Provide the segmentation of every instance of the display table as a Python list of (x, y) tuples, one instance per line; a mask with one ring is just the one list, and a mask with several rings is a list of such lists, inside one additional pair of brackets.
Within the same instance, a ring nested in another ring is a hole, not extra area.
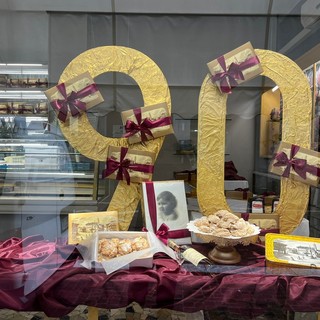
[[(44, 241), (40, 235), (22, 239), (12, 238), (0, 244), (0, 307), (21, 311), (42, 311), (51, 317), (60, 317), (69, 313), (78, 305), (84, 305), (102, 308), (119, 308), (124, 307), (135, 301), (143, 307), (154, 308), (166, 308), (186, 312), (194, 312), (200, 310), (222, 310), (252, 317), (256, 316), (274, 308), (297, 312), (314, 312), (319, 310), (320, 292), (320, 275), (316, 269), (275, 269), (265, 268), (264, 247), (260, 245), (253, 245), (237, 248), (243, 258), (239, 265), (227, 266), (214, 265), (208, 269), (195, 267), (187, 264), (182, 268), (173, 260), (164, 255), (159, 254), (154, 257), (154, 265), (153, 269), (136, 268), (129, 270), (120, 270), (108, 275), (81, 267), (81, 257), (74, 246)], [(211, 247), (202, 244), (199, 248), (204, 252)], [(208, 275), (208, 271), (215, 272)]]

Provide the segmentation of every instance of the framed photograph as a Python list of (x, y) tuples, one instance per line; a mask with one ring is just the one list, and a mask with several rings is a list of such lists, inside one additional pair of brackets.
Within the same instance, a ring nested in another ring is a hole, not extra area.
[(180, 180), (174, 180), (170, 181), (160, 181), (146, 182), (142, 183), (143, 200), (143, 204), (146, 228), (150, 231), (156, 232), (164, 222), (169, 228), (170, 232), (179, 230), (183, 236), (174, 238), (171, 238), (178, 243), (191, 243), (190, 235), (187, 231), (186, 226), (189, 221), (184, 181)]
[(68, 214), (68, 244), (74, 244), (79, 243), (98, 231), (119, 231), (118, 218), (118, 211), (102, 211), (100, 212), (72, 213)]
[(307, 237), (290, 235), (278, 234), (274, 234), (270, 233), (266, 235), (266, 259), (272, 263), (287, 265), (304, 266), (302, 267), (319, 268), (320, 266), (320, 239), (316, 238)]

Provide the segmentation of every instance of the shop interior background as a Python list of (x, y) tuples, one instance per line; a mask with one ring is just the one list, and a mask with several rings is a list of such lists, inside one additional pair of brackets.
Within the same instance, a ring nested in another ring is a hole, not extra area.
[[(172, 103), (172, 115), (175, 134), (167, 137), (156, 162), (154, 180), (171, 180), (175, 171), (196, 169), (198, 99), (201, 85), (208, 72), (207, 66), (208, 62), (248, 41), (256, 48), (272, 50), (283, 54), (296, 61), (303, 70), (319, 60), (320, 6), (318, 1), (306, 0), (271, 0), (169, 1), (96, 0), (88, 1), (49, 1), (1, 0), (0, 5), (0, 64), (10, 63), (41, 64), (47, 66), (49, 87), (56, 85), (63, 70), (78, 55), (91, 48), (113, 45), (129, 47), (140, 51), (150, 57), (161, 69), (169, 84)], [(228, 98), (226, 136), (226, 161), (233, 161), (240, 176), (247, 178), (251, 191), (258, 194), (268, 191), (279, 191), (279, 182), (266, 177), (269, 159), (259, 156), (260, 132), (261, 94), (274, 87), (274, 83), (263, 77), (258, 77), (236, 88)], [(68, 197), (59, 190), (61, 182), (74, 184), (78, 181), (72, 176), (53, 178), (56, 195), (48, 200), (37, 197), (24, 199), (0, 196), (0, 212), (5, 222), (0, 228), (1, 239), (16, 235), (26, 236), (40, 231), (52, 239), (64, 232), (67, 212), (96, 211), (105, 210), (116, 185), (114, 181), (98, 181), (102, 190), (90, 198)], [(117, 137), (121, 128), (120, 111), (143, 106), (142, 95), (135, 82), (128, 76), (118, 73), (100, 75), (95, 80), (106, 101), (91, 109), (88, 116), (93, 126), (104, 136)], [(50, 109), (47, 120), (48, 126), (34, 137), (26, 130), (24, 139), (44, 139), (63, 140), (54, 112)], [(65, 142), (60, 142), (65, 154), (64, 162), (72, 161), (74, 150)], [(312, 190), (311, 204), (317, 206), (317, 193)], [(187, 144), (190, 153), (184, 154), (178, 153)], [(22, 178), (27, 187), (34, 176), (29, 175), (28, 179)], [(98, 172), (102, 170), (104, 164), (100, 162)], [(317, 219), (313, 219), (313, 226), (317, 228)], [(7, 143), (5, 138), (0, 137), (2, 143)]]

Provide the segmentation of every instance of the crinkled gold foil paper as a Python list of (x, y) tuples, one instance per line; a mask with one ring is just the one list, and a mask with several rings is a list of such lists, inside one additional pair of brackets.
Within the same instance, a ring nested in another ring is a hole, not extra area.
[[(140, 87), (145, 105), (151, 105), (166, 101), (169, 111), (171, 111), (171, 103), (170, 94), (167, 82), (161, 70), (149, 57), (134, 49), (120, 46), (102, 46), (85, 51), (70, 62), (63, 72), (58, 83), (64, 82), (86, 71), (94, 78), (106, 72), (120, 72), (128, 75), (133, 78)], [(108, 146), (122, 146), (130, 148), (126, 138), (112, 138), (106, 137), (98, 133), (91, 125), (86, 114), (84, 114), (76, 121), (71, 121), (68, 124), (60, 122), (61, 131), (73, 147), (85, 156), (91, 159), (104, 162), (107, 157)], [(119, 212), (119, 222), (120, 230), (127, 230), (130, 224), (133, 215), (141, 198), (140, 184), (136, 183), (132, 183), (128, 186), (125, 181), (120, 181), (115, 191), (112, 199), (107, 210), (111, 211), (115, 210)], [(163, 143), (164, 137), (161, 137), (154, 140), (145, 142), (145, 146), (140, 143), (130, 147), (135, 149), (155, 152), (157, 156)]]
[[(231, 210), (228, 205), (224, 193), (224, 166), (226, 109), (227, 95), (220, 93), (216, 85), (212, 83), (208, 74), (202, 85), (199, 98), (198, 133), (197, 188), (200, 209), (203, 214), (208, 215), (218, 210), (223, 209)], [(281, 54), (272, 51), (256, 49), (256, 52), (261, 62), (263, 70), (262, 75), (270, 78), (278, 85), (282, 95), (283, 103), (282, 140), (306, 148), (310, 148), (311, 130), (312, 101), (310, 88), (307, 80), (302, 71), (292, 60)], [(275, 211), (280, 217), (280, 233), (290, 233), (299, 225), (306, 211), (309, 197), (309, 185), (281, 177), (281, 186), (280, 201)]]

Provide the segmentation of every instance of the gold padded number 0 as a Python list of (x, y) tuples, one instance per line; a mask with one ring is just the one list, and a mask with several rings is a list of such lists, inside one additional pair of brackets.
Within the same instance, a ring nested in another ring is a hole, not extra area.
[[(224, 193), (224, 179), (225, 127), (227, 95), (221, 94), (216, 85), (212, 84), (208, 76), (204, 79), (201, 89), (199, 98), (198, 127), (197, 192), (200, 209), (203, 214), (208, 215), (221, 209), (231, 210), (228, 205)], [(306, 77), (297, 64), (282, 54), (267, 50), (255, 49), (256, 53), (260, 59), (263, 70), (263, 75), (271, 79), (278, 85), (282, 95), (283, 103), (282, 140), (289, 143), (298, 145), (305, 148), (310, 148), (312, 101), (310, 88)], [(286, 178), (281, 178), (281, 187), (280, 200), (275, 212), (279, 214), (280, 220), (280, 233), (290, 233), (299, 225), (307, 209), (309, 194), (309, 186), (303, 183), (294, 181)]]

